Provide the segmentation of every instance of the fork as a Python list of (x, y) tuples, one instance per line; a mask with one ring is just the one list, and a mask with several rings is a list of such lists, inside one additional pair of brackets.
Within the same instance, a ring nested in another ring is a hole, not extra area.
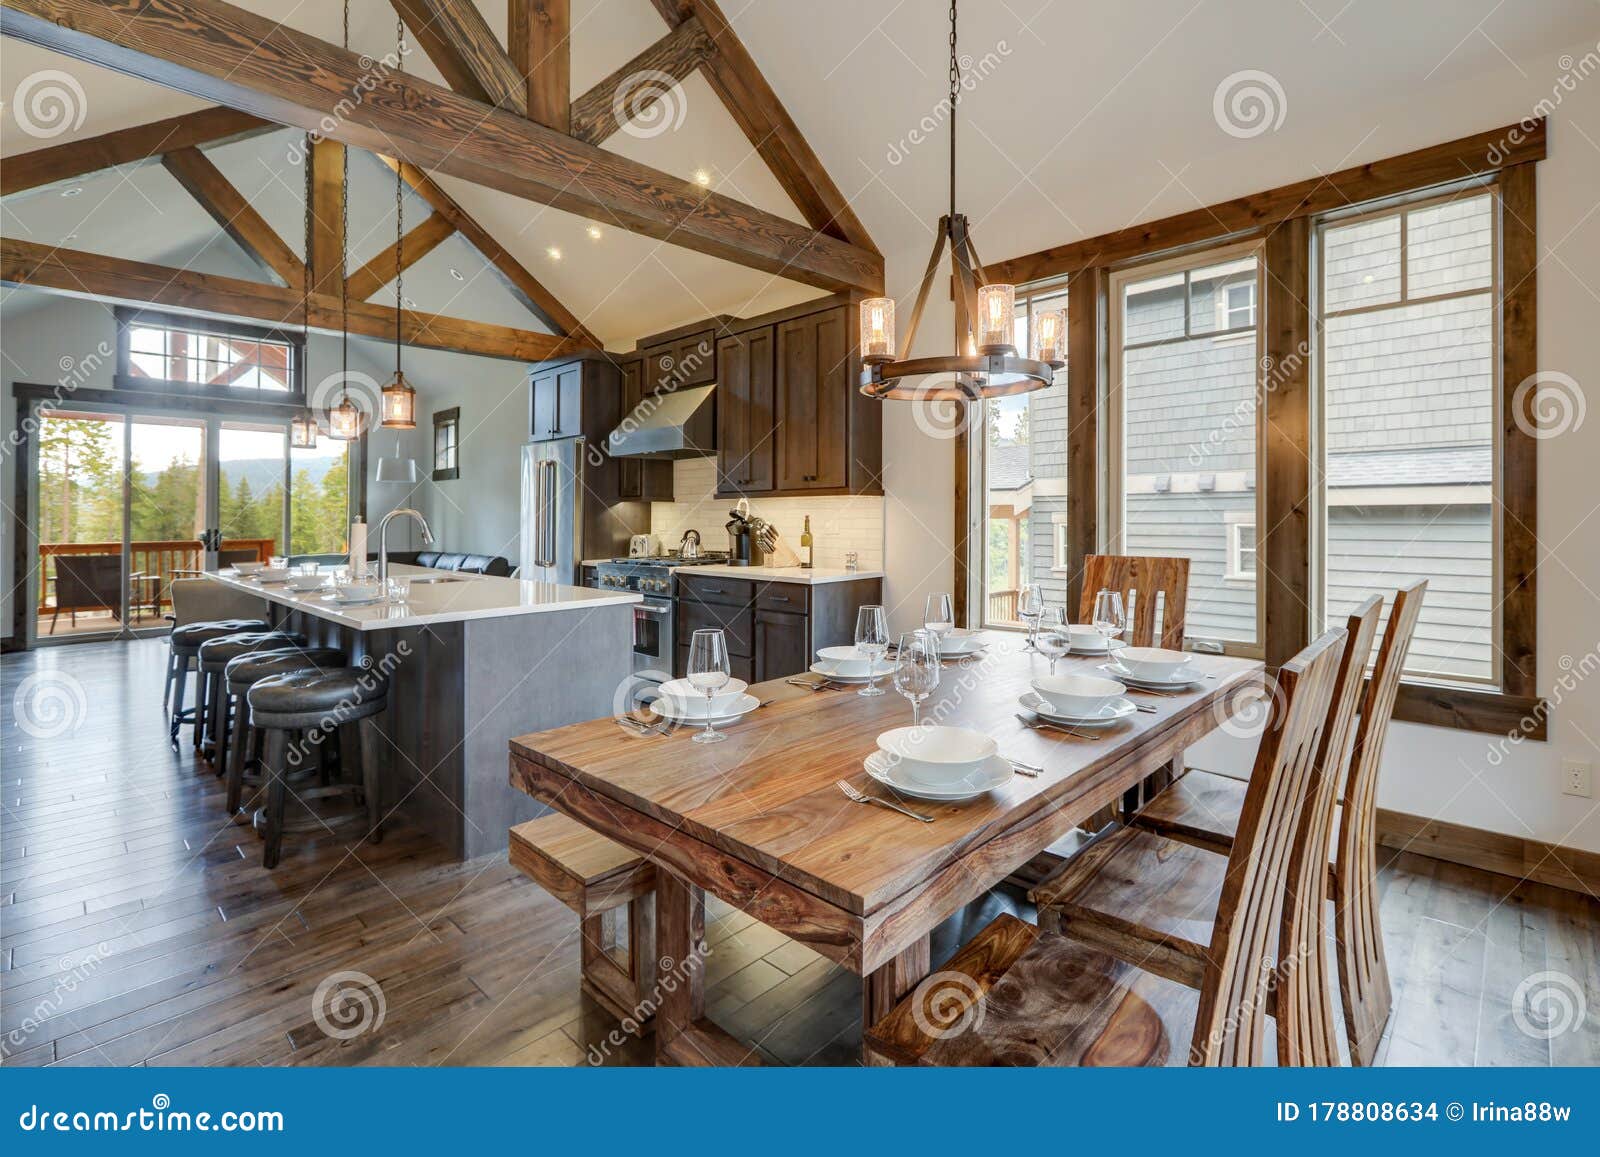
[(847, 798), (854, 802), (866, 804), (877, 804), (913, 819), (926, 823), (934, 822), (933, 818), (913, 811), (881, 798), (865, 794), (843, 779), (836, 781), (836, 785)]
[(1092, 741), (1098, 741), (1104, 738), (1102, 734), (1079, 731), (1060, 724), (1048, 723), (1041, 720), (1031, 719), (1019, 713), (1015, 717), (1027, 727), (1037, 731), (1055, 731)]
[(1008, 762), (1015, 773), (1031, 778), (1037, 777), (1043, 773), (1043, 767), (1008, 758)]

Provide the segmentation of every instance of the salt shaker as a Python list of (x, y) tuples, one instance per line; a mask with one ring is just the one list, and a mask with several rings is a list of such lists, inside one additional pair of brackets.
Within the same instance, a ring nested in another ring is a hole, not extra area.
[(845, 552), (845, 570), (851, 572), (859, 570), (858, 561), (858, 551), (851, 550)]

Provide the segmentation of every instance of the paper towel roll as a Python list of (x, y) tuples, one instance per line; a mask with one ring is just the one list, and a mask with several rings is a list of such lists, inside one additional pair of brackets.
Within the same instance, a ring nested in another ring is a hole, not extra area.
[(367, 526), (364, 521), (358, 519), (352, 522), (349, 537), (349, 565), (352, 579), (364, 574), (367, 564)]

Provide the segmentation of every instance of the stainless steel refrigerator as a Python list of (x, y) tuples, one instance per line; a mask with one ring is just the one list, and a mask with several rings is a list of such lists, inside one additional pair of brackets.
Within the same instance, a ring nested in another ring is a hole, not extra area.
[(581, 437), (529, 443), (523, 447), (521, 473), (521, 578), (577, 586), (583, 550), (584, 441)]

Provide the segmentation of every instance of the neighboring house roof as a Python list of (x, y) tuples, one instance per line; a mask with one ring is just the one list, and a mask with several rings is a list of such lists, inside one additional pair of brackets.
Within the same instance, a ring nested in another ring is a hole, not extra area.
[(1493, 477), (1492, 449), (1487, 446), (1475, 447), (1445, 447), (1346, 453), (1330, 453), (1327, 457), (1327, 484), (1331, 487), (1382, 487), (1436, 485), (1457, 485), (1491, 482)]
[(1032, 478), (1028, 443), (1003, 442), (989, 445), (987, 470), (989, 491), (1013, 491), (1022, 489), (1032, 482)]

